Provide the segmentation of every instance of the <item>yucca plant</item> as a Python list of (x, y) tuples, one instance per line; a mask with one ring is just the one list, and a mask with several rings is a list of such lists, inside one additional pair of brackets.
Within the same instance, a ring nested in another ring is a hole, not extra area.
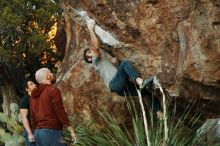
[[(167, 120), (167, 134), (164, 128), (164, 119), (158, 119), (155, 115), (152, 108), (147, 110), (149, 114), (146, 116), (148, 127), (146, 130), (146, 128), (143, 115), (141, 114), (143, 109), (140, 109), (138, 103), (135, 103), (130, 97), (126, 97), (131, 101), (127, 102), (129, 113), (130, 111), (132, 126), (118, 124), (116, 120), (104, 107), (99, 113), (106, 123), (107, 128), (103, 129), (91, 129), (87, 126), (81, 125), (77, 127), (76, 131), (78, 138), (78, 142), (74, 145), (79, 146), (149, 146), (149, 142), (151, 146), (203, 146), (200, 142), (204, 137), (205, 131), (201, 130), (197, 130), (188, 128), (184, 125), (186, 123), (192, 127), (196, 124), (202, 112), (202, 109), (198, 109), (196, 113), (192, 116), (190, 112), (191, 112), (194, 103), (188, 105), (179, 118), (176, 113), (176, 106), (174, 106), (173, 110), (169, 110), (169, 114), (168, 111), (166, 116)], [(169, 107), (169, 101), (165, 101), (165, 106)], [(67, 144), (73, 144), (70, 139)], [(148, 129), (148, 136), (147, 138), (146, 131)], [(68, 135), (66, 139), (68, 141)], [(215, 146), (214, 144), (209, 146)], [(204, 146), (207, 146), (207, 142), (206, 144)]]

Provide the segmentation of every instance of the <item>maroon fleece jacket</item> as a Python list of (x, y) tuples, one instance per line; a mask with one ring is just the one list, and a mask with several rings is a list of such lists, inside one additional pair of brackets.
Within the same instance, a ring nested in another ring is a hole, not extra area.
[(70, 123), (67, 115), (64, 109), (59, 89), (51, 85), (47, 84), (40, 84), (40, 86), (32, 92), (32, 95), (30, 99), (30, 108), (32, 123), (33, 128), (46, 128), (53, 129), (62, 130), (63, 126), (70, 126)]

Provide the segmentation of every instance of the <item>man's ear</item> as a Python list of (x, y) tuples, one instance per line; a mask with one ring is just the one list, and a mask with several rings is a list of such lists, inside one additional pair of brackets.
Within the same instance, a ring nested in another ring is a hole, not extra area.
[(46, 76), (46, 80), (50, 80), (50, 74), (47, 74)]

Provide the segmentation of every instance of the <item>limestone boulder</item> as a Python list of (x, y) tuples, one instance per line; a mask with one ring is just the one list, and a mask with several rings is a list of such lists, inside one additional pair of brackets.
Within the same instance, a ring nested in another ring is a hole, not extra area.
[[(108, 108), (123, 121), (126, 113), (125, 98), (117, 95), (108, 91), (102, 80), (89, 63), (87, 65), (83, 60), (83, 49), (89, 47), (90, 41), (89, 34), (83, 19), (77, 12), (85, 11), (91, 19), (95, 20), (97, 25), (113, 37), (124, 45), (119, 46), (105, 43), (101, 37), (103, 48), (121, 60), (126, 58), (131, 60), (141, 77), (146, 78), (156, 74), (163, 86), (172, 97), (183, 97), (189, 100), (196, 98), (207, 100), (216, 103), (215, 110), (207, 111), (212, 113), (216, 116), (220, 116), (220, 104), (216, 104), (220, 101), (220, 1), (216, 0), (200, 0), (196, 1), (184, 0), (165, 0), (161, 1), (157, 0), (146, 0), (142, 1), (136, 0), (128, 1), (124, 0), (116, 1), (109, 1), (93, 0), (89, 1), (83, 0), (82, 1), (74, 0), (59, 4), (63, 10), (63, 17), (58, 26), (60, 33), (56, 36), (60, 42), (58, 46), (58, 51), (62, 50), (63, 60), (58, 74), (57, 75), (58, 79), (57, 86), (61, 89), (64, 102), (67, 110), (70, 115), (75, 115), (82, 120), (98, 119), (97, 109), (101, 104)], [(209, 104), (210, 108), (213, 107)]]

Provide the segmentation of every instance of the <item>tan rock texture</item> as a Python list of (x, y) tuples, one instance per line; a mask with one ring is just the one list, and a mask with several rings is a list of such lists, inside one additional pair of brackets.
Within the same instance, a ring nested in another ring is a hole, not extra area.
[(191, 0), (133, 0), (129, 1), (125, 0), (70, 0), (60, 4), (64, 10), (62, 18), (58, 26), (59, 33), (57, 33), (58, 49), (62, 50), (64, 59), (63, 59), (58, 77), (58, 86), (61, 90), (66, 108), (69, 114), (78, 116), (82, 120), (90, 120), (97, 119), (98, 115), (97, 110), (101, 104), (111, 109), (114, 114), (119, 116), (122, 121), (124, 119), (118, 115), (125, 116), (121, 113), (126, 113), (125, 98), (117, 95), (108, 91), (102, 80), (91, 66), (83, 61), (83, 49), (89, 47), (90, 39), (88, 31), (82, 20), (71, 8), (78, 10), (83, 10), (87, 12), (91, 18), (95, 20), (100, 27), (109, 32), (120, 41), (130, 46), (115, 48), (103, 44), (104, 47), (121, 60), (125, 58), (130, 59), (142, 77), (147, 78), (153, 75), (157, 75), (164, 88), (168, 91), (171, 96), (180, 97), (192, 98), (209, 99), (214, 102), (216, 107), (215, 114), (220, 116), (220, 104), (215, 103), (220, 102), (220, 0), (199, 0), (195, 1)]

